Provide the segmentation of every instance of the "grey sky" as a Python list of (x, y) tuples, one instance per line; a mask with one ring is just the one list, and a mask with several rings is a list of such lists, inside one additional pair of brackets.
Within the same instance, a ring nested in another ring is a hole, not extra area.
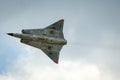
[[(81, 66), (87, 67), (85, 66), (92, 66), (97, 66), (97, 68), (94, 68), (103, 74), (99, 77), (95, 78), (95, 76), (90, 76), (90, 79), (95, 80), (101, 80), (99, 79), (106, 80), (106, 79), (113, 80), (119, 80), (120, 71), (119, 66), (120, 68), (120, 58), (119, 60), (120, 54), (120, 4), (119, 6), (120, 2), (119, 0), (59, 0), (23, 0), (0, 0), (0, 34), (0, 63), (2, 67), (0, 67), (0, 71), (1, 75), (0, 79), (4, 80), (8, 80), (9, 77), (10, 79), (9, 75), (13, 77), (9, 80), (14, 80), (12, 78), (16, 80), (21, 79), (22, 74), (24, 74), (25, 78), (29, 80), (33, 80), (28, 78), (31, 73), (31, 76), (38, 74), (34, 72), (38, 67), (39, 72), (42, 72), (42, 69), (46, 71), (49, 72), (44, 75), (48, 75), (50, 70), (51, 71), (55, 72), (58, 70), (60, 71), (57, 71), (65, 75), (62, 75), (58, 74), (55, 80), (57, 79), (68, 80), (70, 79), (67, 76), (66, 67), (70, 69), (68, 72), (72, 71), (70, 70), (76, 68), (74, 72), (73, 79), (70, 80), (72, 80), (79, 79), (86, 80), (88, 79), (77, 76), (74, 76), (75, 75), (82, 74), (81, 71), (85, 72), (85, 70)], [(65, 20), (64, 29), (65, 38), (68, 40), (68, 45), (63, 47), (63, 48), (60, 55), (60, 63), (56, 66), (48, 59), (46, 55), (45, 55), (39, 50), (32, 47), (30, 47), (20, 43), (18, 39), (12, 38), (3, 33), (14, 32), (19, 32), (23, 29), (36, 28), (42, 28), (47, 26), (62, 18), (66, 19)], [(37, 80), (42, 79), (49, 79), (43, 77), (43, 78), (36, 76), (38, 77), (37, 79), (33, 77), (32, 78)], [(32, 64), (32, 68), (30, 70), (28, 67), (29, 65), (31, 66)], [(70, 66), (68, 62), (72, 63), (71, 67), (67, 67)], [(50, 80), (52, 80), (55, 78), (50, 77)], [(15, 73), (16, 69), (19, 72)], [(68, 64), (69, 65), (65, 65), (64, 62)], [(48, 66), (47, 70), (46, 70), (46, 66)], [(92, 67), (88, 67), (89, 70)], [(23, 70), (25, 69), (23, 68), (28, 68), (28, 69)], [(63, 69), (63, 65), (64, 63), (64, 67)], [(15, 65), (20, 64), (17, 66)], [(55, 70), (52, 69), (55, 68)], [(89, 72), (88, 75), (90, 75)], [(85, 76), (87, 76), (86, 73)], [(29, 70), (31, 71), (26, 71)], [(41, 74), (43, 73), (38, 73)]]

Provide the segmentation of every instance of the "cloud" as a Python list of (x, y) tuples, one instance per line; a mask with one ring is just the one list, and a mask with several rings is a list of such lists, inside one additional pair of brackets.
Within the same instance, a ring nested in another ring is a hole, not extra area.
[[(20, 80), (20, 79), (24, 80), (28, 79), (26, 80), (41, 80), (39, 79), (46, 80), (61, 80), (59, 79), (66, 80), (73, 80), (77, 79), (88, 80), (86, 79), (98, 80), (99, 78), (99, 69), (94, 65), (90, 64), (86, 64), (78, 62), (73, 62), (65, 61), (65, 62), (59, 65), (59, 66), (57, 65), (53, 67), (49, 65), (43, 66), (45, 67), (37, 66), (33, 66), (35, 67), (31, 66), (34, 64), (28, 64), (29, 62), (28, 63), (23, 65), (19, 64), (19, 65), (17, 64), (18, 69), (14, 71), (13, 72), (12, 74), (11, 72), (6, 74), (6, 75), (0, 77), (1, 80)], [(24, 77), (19, 74), (19, 71), (20, 73), (22, 69), (25, 73), (23, 73), (24, 75)], [(54, 63), (53, 65), (55, 65)]]
[[(28, 55), (20, 55), (22, 56), (18, 58), (14, 63), (7, 71), (7, 72), (2, 75), (0, 75), (0, 80), (49, 80), (47, 79), (52, 80), (113, 80), (114, 76), (110, 73), (106, 72), (107, 70), (106, 71), (98, 65), (97, 64), (84, 61), (80, 60), (64, 60), (59, 63), (61, 64), (47, 63), (49, 64), (43, 63), (41, 63), (46, 61), (39, 61), (42, 59), (38, 59), (39, 57), (37, 53), (38, 53), (37, 50), (33, 49), (29, 47), (26, 48), (27, 53), (26, 54)], [(34, 53), (36, 52), (36, 54), (32, 54)]]
[[(62, 49), (60, 61), (59, 65), (55, 65), (47, 56), (43, 54), (43, 52), (38, 49), (37, 49), (23, 45), (16, 40), (12, 38), (7, 39), (5, 35), (1, 36), (0, 45), (1, 49), (0, 52), (0, 56), (3, 55), (4, 52), (8, 57), (1, 59), (1, 65), (5, 63), (4, 59), (8, 60), (11, 65), (7, 65), (7, 71), (0, 75), (0, 80), (49, 80), (81, 80), (116, 80), (120, 80), (120, 68), (119, 70), (120, 64), (119, 65), (120, 57), (119, 59), (120, 53), (120, 44), (119, 40), (120, 42), (119, 34), (120, 36), (119, 25), (119, 12), (120, 14), (119, 7), (119, 1), (112, 1), (109, 3), (106, 1), (97, 1), (93, 2), (89, 1), (89, 2), (81, 0), (77, 0), (73, 2), (72, 0), (71, 0), (68, 5), (68, 1), (53, 1), (55, 2), (47, 1), (49, 2), (43, 1), (38, 1), (36, 2), (24, 0), (16, 2), (15, 0), (7, 2), (5, 1), (4, 0), (3, 5), (1, 1), (0, 9), (1, 11), (1, 22), (0, 27), (1, 25), (0, 33), (15, 32), (20, 32), (21, 29), (26, 28), (35, 28), (40, 25), (42, 25), (38, 28), (44, 27), (44, 24), (53, 23), (51, 22), (57, 20), (62, 17), (60, 16), (65, 17), (65, 25), (64, 29), (65, 33), (65, 37), (68, 41), (68, 45)], [(13, 56), (13, 54), (20, 54), (19, 57)], [(11, 60), (13, 61), (11, 63), (10, 60)], [(0, 69), (1, 70), (3, 70), (3, 68)]]

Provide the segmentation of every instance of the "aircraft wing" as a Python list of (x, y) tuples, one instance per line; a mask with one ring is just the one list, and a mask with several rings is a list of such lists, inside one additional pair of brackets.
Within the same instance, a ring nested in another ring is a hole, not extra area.
[(62, 19), (54, 23), (47, 27), (45, 28), (48, 29), (52, 29), (60, 31), (64, 31), (63, 30), (64, 19)]
[(56, 63), (58, 63), (59, 58), (59, 54), (61, 49), (63, 46), (64, 45), (52, 44), (45, 43), (39, 42), (37, 42), (26, 40), (21, 39), (21, 42), (27, 44), (27, 45), (31, 45), (32, 46), (40, 49), (51, 59)]
[(58, 21), (45, 28), (41, 29), (26, 29), (22, 30), (22, 33), (27, 34), (38, 35), (42, 35), (45, 36), (43, 35), (53, 37), (64, 38), (63, 32), (63, 28), (64, 20), (62, 19)]

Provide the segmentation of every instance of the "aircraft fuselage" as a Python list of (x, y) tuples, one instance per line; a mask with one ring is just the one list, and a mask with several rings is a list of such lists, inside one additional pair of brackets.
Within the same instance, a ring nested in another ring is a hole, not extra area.
[(41, 42), (53, 44), (57, 44), (66, 45), (67, 43), (67, 41), (65, 39), (53, 37), (46, 36), (38, 35), (40, 36), (36, 35), (26, 34), (12, 33), (8, 33), (8, 35), (9, 35), (19, 38), (26, 40), (38, 42)]

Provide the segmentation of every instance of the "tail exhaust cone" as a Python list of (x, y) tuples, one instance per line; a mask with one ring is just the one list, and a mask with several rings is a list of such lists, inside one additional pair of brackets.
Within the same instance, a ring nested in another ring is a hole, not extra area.
[(8, 35), (13, 36), (13, 33), (7, 33)]

